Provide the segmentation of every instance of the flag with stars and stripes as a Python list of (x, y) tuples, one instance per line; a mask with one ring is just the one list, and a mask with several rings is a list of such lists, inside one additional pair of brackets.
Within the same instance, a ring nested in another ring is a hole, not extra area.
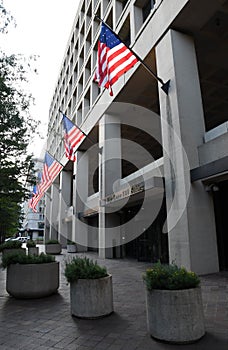
[(34, 209), (34, 201), (35, 199), (38, 194), (38, 189), (37, 185), (34, 185), (33, 188), (30, 199), (29, 198), (28, 207), (30, 208), (34, 211), (36, 211), (36, 209), (35, 209), (36, 207)]
[(31, 207), (33, 211), (33, 212), (37, 212), (36, 208), (37, 206), (37, 205), (41, 199), (44, 195), (44, 192), (41, 193), (39, 192), (33, 196), (32, 200)]
[(48, 153), (46, 151), (44, 162), (43, 170), (41, 178), (41, 182), (36, 186), (36, 192), (33, 197), (32, 200), (31, 206), (30, 206), (35, 213), (36, 211), (36, 207), (38, 203), (44, 195), (45, 192), (51, 185), (62, 169), (64, 167)]
[(76, 157), (75, 154), (74, 154), (80, 142), (85, 138), (85, 134), (74, 124), (63, 114), (63, 120), (62, 118), (64, 129), (64, 140), (65, 154), (68, 159), (72, 161), (76, 161)]
[(41, 182), (39, 185), (39, 192), (42, 193), (46, 191), (53, 182), (57, 176), (61, 171), (63, 167), (63, 166), (48, 153), (46, 151), (44, 162), (43, 170), (42, 175)]
[(117, 36), (103, 23), (101, 25), (101, 31), (98, 46), (97, 65), (95, 73), (94, 79), (100, 87), (104, 87), (109, 90), (110, 95), (113, 96), (112, 85), (126, 72), (136, 64), (138, 60), (125, 44), (123, 44)]

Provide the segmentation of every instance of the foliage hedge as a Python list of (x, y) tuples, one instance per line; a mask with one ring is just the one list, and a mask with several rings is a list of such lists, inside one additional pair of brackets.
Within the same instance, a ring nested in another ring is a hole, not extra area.
[(59, 244), (61, 243), (57, 240), (51, 239), (53, 240), (48, 240), (45, 244), (49, 245), (50, 244)]
[(28, 240), (26, 245), (28, 249), (29, 248), (36, 247), (36, 242), (33, 240)]
[(2, 262), (1, 266), (6, 269), (9, 265), (14, 264), (38, 264), (54, 262), (56, 258), (50, 255), (47, 255), (43, 253), (37, 256), (33, 255), (27, 255), (19, 253), (10, 253), (5, 255), (2, 258)]
[(84, 258), (78, 257), (74, 257), (70, 262), (66, 262), (65, 272), (65, 276), (66, 276), (68, 282), (74, 282), (78, 280), (79, 279), (97, 279), (105, 277), (108, 275), (106, 268), (101, 266), (97, 264), (97, 262), (85, 257)]
[(69, 240), (67, 240), (67, 245), (76, 245), (76, 242)]
[(152, 268), (147, 269), (145, 274), (143, 276), (146, 286), (148, 290), (156, 289), (167, 290), (177, 290), (195, 288), (199, 285), (200, 281), (199, 277), (193, 272), (187, 270), (183, 267), (179, 267), (173, 264), (168, 265), (164, 265), (160, 263), (155, 263)]
[(22, 242), (20, 241), (16, 241), (10, 240), (8, 241), (7, 241), (0, 245), (0, 251), (3, 251), (5, 249), (18, 249), (22, 247)]

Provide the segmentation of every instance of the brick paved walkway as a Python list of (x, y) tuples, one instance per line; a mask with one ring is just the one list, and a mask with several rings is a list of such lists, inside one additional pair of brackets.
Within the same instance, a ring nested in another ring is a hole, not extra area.
[(145, 293), (141, 275), (149, 264), (126, 260), (99, 260), (95, 254), (87, 254), (108, 267), (109, 272), (113, 274), (114, 304), (115, 312), (110, 316), (97, 320), (83, 320), (74, 318), (70, 315), (69, 288), (63, 275), (64, 265), (64, 260), (68, 254), (64, 250), (62, 255), (57, 257), (57, 261), (61, 261), (61, 280), (59, 293), (50, 297), (36, 300), (17, 300), (8, 296), (5, 290), (5, 271), (0, 270), (0, 350), (20, 349), (25, 350), (37, 349), (42, 350), (58, 349), (77, 350), (140, 350), (163, 350), (176, 349), (181, 350), (185, 349), (190, 350), (228, 350), (228, 272), (215, 274), (202, 277), (202, 289), (207, 332), (204, 338), (192, 345), (171, 345), (158, 342), (150, 338), (147, 332), (145, 304)]

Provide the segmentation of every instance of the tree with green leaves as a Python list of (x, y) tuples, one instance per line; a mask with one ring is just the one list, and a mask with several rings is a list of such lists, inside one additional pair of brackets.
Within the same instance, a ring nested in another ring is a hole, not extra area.
[[(32, 102), (32, 96), (24, 91), (24, 83), (27, 82), (26, 74), (31, 68), (30, 61), (26, 61), (22, 55), (12, 55), (8, 56), (0, 51), (0, 242), (4, 240), (5, 235), (10, 235), (17, 232), (19, 225), (21, 210), (21, 204), (28, 196), (28, 192), (26, 184), (29, 182), (34, 183), (33, 166), (32, 155), (28, 155), (28, 146), (35, 132), (37, 124), (30, 116), (29, 112), (29, 108)], [(1, 21), (4, 25), (0, 30), (0, 36), (4, 33), (8, 23), (11, 18), (5, 10), (2, 1), (0, 3), (0, 10), (4, 9), (0, 14), (5, 20)]]
[(9, 27), (10, 23), (14, 23), (15, 26), (15, 21), (12, 15), (8, 12), (4, 6), (3, 1), (4, 0), (0, 0), (0, 32), (3, 33), (7, 33), (8, 31), (8, 25)]

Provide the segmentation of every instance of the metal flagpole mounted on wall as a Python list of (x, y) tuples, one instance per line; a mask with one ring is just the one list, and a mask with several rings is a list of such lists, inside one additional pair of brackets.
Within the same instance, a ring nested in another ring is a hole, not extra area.
[(114, 32), (112, 28), (108, 25), (96, 14), (95, 13), (95, 18), (96, 18), (101, 22), (125, 45), (143, 66), (153, 77), (155, 79), (162, 85), (161, 88), (168, 96), (168, 93), (170, 85), (170, 80), (169, 80), (166, 82), (165, 82), (152, 71), (148, 65), (144, 62), (143, 61), (129, 46), (125, 44), (123, 40), (121, 39), (119, 35)]
[(58, 163), (64, 168), (64, 165), (58, 160), (48, 151), (45, 152), (47, 153)]

